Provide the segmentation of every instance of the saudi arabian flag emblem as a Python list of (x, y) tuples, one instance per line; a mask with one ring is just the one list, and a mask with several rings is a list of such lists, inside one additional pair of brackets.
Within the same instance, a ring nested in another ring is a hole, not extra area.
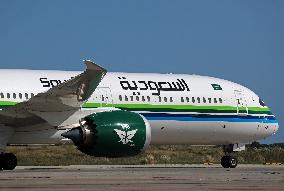
[(222, 87), (218, 84), (211, 84), (214, 90), (222, 90)]

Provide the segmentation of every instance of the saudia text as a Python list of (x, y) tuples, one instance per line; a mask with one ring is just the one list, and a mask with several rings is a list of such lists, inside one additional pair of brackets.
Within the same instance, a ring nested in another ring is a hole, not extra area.
[[(40, 78), (40, 81), (44, 88), (45, 87), (51, 88), (56, 86), (69, 80), (62, 80), (64, 81), (51, 79), (45, 78)], [(73, 78), (75, 77), (71, 77), (71, 79)]]
[(190, 91), (190, 90), (187, 84), (184, 79), (176, 79), (176, 81), (131, 81), (127, 80), (126, 77), (118, 77), (119, 81), (120, 79), (120, 84), (122, 88), (122, 89), (126, 90), (139, 91), (147, 91), (145, 90), (156, 91), (151, 95), (160, 95), (160, 92), (163, 91)]

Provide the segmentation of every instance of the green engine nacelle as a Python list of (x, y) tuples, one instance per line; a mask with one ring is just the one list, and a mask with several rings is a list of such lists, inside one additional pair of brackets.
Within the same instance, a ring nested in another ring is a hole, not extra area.
[(139, 114), (131, 112), (117, 110), (119, 111), (115, 111), (103, 112), (92, 114), (86, 117), (80, 122), (81, 126), (73, 129), (61, 135), (65, 137), (71, 139), (81, 152), (90, 155), (94, 156), (107, 157), (114, 157), (133, 156), (139, 154), (149, 146), (151, 138), (151, 131), (150, 126), (148, 122), (144, 117)]

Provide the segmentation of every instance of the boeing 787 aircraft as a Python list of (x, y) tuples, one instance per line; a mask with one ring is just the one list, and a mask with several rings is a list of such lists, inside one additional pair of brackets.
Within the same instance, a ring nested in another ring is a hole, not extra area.
[(77, 72), (33, 70), (0, 70), (0, 108), (0, 168), (6, 170), (13, 170), (17, 165), (17, 157), (11, 153), (5, 153), (5, 149), (8, 144), (59, 144), (74, 143), (81, 152), (96, 157), (124, 157), (137, 155), (145, 150), (149, 145), (166, 144), (213, 145), (223, 145), (224, 155), (221, 160), (221, 165), (225, 168), (235, 168), (237, 164), (237, 159), (232, 152), (244, 150), (245, 144), (272, 136), (278, 129), (278, 123), (275, 117), (261, 99), (252, 91), (242, 86), (232, 82), (216, 78), (203, 76), (178, 74), (107, 73), (106, 69), (90, 61), (84, 61), (87, 67), (83, 73)]

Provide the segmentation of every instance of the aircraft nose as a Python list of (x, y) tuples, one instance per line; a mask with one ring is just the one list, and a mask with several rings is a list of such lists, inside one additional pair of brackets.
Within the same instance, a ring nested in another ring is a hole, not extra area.
[(274, 119), (274, 123), (273, 123), (269, 126), (271, 126), (271, 134), (273, 135), (277, 133), (275, 132), (277, 132), (279, 128), (279, 124), (275, 116), (273, 114)]
[(273, 134), (275, 134), (279, 129), (279, 123), (277, 122), (274, 126), (273, 130)]
[(273, 116), (269, 116), (264, 118), (264, 120), (262, 124), (264, 128), (263, 129), (262, 134), (263, 138), (266, 138), (271, 136), (277, 133), (277, 132), (279, 128), (279, 124), (277, 120), (274, 115)]

